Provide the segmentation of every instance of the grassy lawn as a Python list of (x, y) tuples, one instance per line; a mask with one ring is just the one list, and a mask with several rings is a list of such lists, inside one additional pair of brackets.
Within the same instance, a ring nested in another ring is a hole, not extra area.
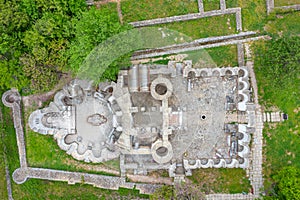
[(215, 10), (219, 10), (220, 8), (220, 0), (203, 0), (203, 5), (205, 13), (207, 11)]
[[(4, 137), (5, 131), (3, 125), (4, 125), (2, 121), (0, 121), (0, 161), (1, 159), (0, 166), (0, 177), (3, 177), (0, 180), (0, 199), (7, 199), (8, 197), (6, 185), (6, 181), (5, 176), (6, 175), (5, 170), (4, 156), (5, 152), (4, 149), (4, 145), (3, 140), (4, 142)], [(2, 96), (2, 94), (0, 91), (0, 96)], [(0, 111), (1, 113), (2, 108), (2, 106)]]
[(235, 15), (231, 14), (233, 15), (226, 15), (210, 17), (187, 21), (164, 24), (160, 25), (160, 27), (162, 27), (177, 31), (186, 35), (194, 39), (204, 38), (208, 37), (217, 36), (227, 35), (236, 33), (235, 16)]
[(40, 199), (38, 200), (49, 199), (53, 200), (62, 199), (88, 199), (95, 200), (102, 199), (100, 200), (113, 199), (123, 199), (128, 197), (137, 198), (137, 197), (144, 198), (148, 198), (148, 195), (143, 195), (139, 194), (138, 190), (119, 189), (118, 191), (107, 190), (93, 187), (93, 186), (81, 184), (69, 185), (67, 183), (42, 180), (31, 179), (20, 185), (14, 183), (13, 186), (14, 192), (13, 190), (14, 199)]
[(131, 0), (125, 0), (121, 2), (121, 6), (124, 22), (130, 22), (151, 19), (165, 17), (177, 15), (181, 15), (190, 13), (194, 13), (198, 12), (198, 7), (197, 0), (141, 0), (137, 1)]
[[(300, 102), (299, 98), (300, 94), (300, 81), (299, 77), (300, 71), (300, 67), (298, 66), (295, 72), (289, 76), (282, 74), (284, 80), (280, 86), (269, 78), (266, 78), (267, 72), (265, 68), (258, 65), (258, 59), (255, 59), (255, 71), (257, 79), (260, 98), (260, 103), (264, 106), (267, 111), (274, 109), (274, 107), (278, 108), (289, 115), (289, 119), (284, 122), (276, 124), (266, 123), (263, 134), (265, 142), (264, 151), (264, 158), (265, 158), (263, 166), (265, 179), (265, 189), (267, 194), (272, 194), (273, 192), (274, 182), (273, 177), (281, 168), (288, 166), (292, 166), (300, 168), (300, 147), (299, 149), (300, 141)], [(274, 14), (269, 17), (269, 22), (266, 24), (264, 29), (273, 37), (273, 40), (277, 38), (284, 37), (299, 36), (300, 32), (299, 23), (299, 12), (293, 12), (289, 13)], [(260, 53), (257, 55), (264, 55), (266, 50), (266, 42), (261, 41), (256, 43), (255, 48)]]
[(236, 45), (229, 45), (227, 46), (223, 46), (211, 48), (203, 50), (194, 51), (188, 52), (185, 53), (188, 54), (187, 60), (192, 60), (195, 65), (195, 67), (200, 68), (225, 67), (230, 66), (236, 66), (238, 65), (237, 58), (237, 49)]
[(246, 172), (242, 169), (196, 169), (198, 170), (193, 170), (193, 174), (191, 177), (187, 177), (194, 183), (198, 185), (201, 185), (205, 192), (208, 193), (234, 193), (249, 192), (250, 188), (251, 188), (250, 183), (247, 177), (246, 176)]
[(230, 66), (233, 67), (238, 65), (237, 56), (237, 46), (235, 45), (231, 45), (229, 46), (224, 46), (207, 49), (206, 50), (209, 54), (214, 62), (216, 63), (217, 67), (226, 67)]
[[(300, 84), (299, 78), (294, 80), (289, 81), (283, 89), (274, 86), (271, 81), (266, 80), (262, 71), (257, 69), (255, 70), (261, 99), (260, 100), (267, 110), (271, 110), (274, 105), (289, 115), (289, 119), (286, 121), (275, 125), (273, 124), (265, 124), (264, 135), (265, 144), (264, 151), (264, 155), (265, 159), (264, 162), (265, 188), (268, 193), (272, 188), (273, 181), (272, 177), (277, 171), (286, 166), (290, 165), (300, 167), (300, 147), (299, 149), (300, 141), (300, 114), (299, 110), (300, 106), (299, 96), (300, 96), (299, 90)], [(300, 70), (298, 72), (299, 75)]]
[[(184, 60), (192, 60), (193, 63), (195, 68), (207, 68), (222, 67), (226, 67), (230, 66), (233, 67), (238, 66), (237, 55), (237, 46), (235, 45), (226, 45), (228, 46), (223, 46), (211, 48), (192, 51), (186, 52), (181, 53), (181, 55), (185, 57)], [(174, 61), (173, 55), (167, 55), (159, 57), (157, 60), (152, 61), (151, 58), (148, 64), (160, 64), (167, 65), (170, 60), (173, 59)]]
[(228, 8), (232, 8), (239, 7), (238, 2), (238, 0), (226, 0), (226, 7)]
[(0, 199), (7, 199), (8, 197), (6, 185), (5, 172), (5, 165), (3, 155), (3, 148), (2, 139), (0, 142), (0, 146), (1, 150), (0, 148), (1, 153), (0, 158), (1, 159), (0, 166), (0, 177), (2, 177), (0, 181)]
[(264, 0), (257, 0), (253, 1), (245, 0), (238, 0), (238, 6), (242, 8), (242, 16), (243, 30), (246, 31), (262, 31), (265, 21), (266, 15), (267, 17), (266, 10), (266, 1)]
[(275, 35), (281, 35), (292, 36), (300, 34), (300, 25), (299, 27), (300, 12), (291, 12), (293, 13), (289, 13), (277, 15), (272, 16), (271, 18), (265, 26), (264, 30), (265, 29), (268, 33)]
[(276, 7), (279, 6), (286, 6), (300, 4), (300, 0), (274, 0), (274, 3)]

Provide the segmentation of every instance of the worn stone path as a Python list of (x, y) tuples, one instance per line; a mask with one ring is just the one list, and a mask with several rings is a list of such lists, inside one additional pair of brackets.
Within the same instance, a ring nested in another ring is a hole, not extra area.
[(225, 10), (226, 8), (226, 1), (224, 0), (220, 0), (220, 8), (221, 10)]
[(237, 46), (238, 62), (239, 67), (241, 67), (245, 65), (244, 60), (244, 47), (243, 43), (238, 43)]
[[(254, 102), (256, 107), (255, 116), (256, 116), (255, 123), (255, 130), (253, 134), (251, 152), (251, 158), (252, 162), (249, 169), (250, 181), (253, 188), (253, 193), (256, 195), (260, 195), (261, 192), (263, 188), (262, 162), (263, 160), (262, 156), (263, 136), (262, 134), (263, 130), (263, 119), (261, 106), (259, 105), (258, 98), (258, 91), (256, 79), (254, 71), (254, 65), (253, 61), (249, 60), (248, 60), (246, 64), (248, 68), (252, 87), (253, 87), (254, 95)], [(248, 51), (249, 54), (251, 54), (251, 51)], [(251, 55), (248, 56), (251, 57)]]
[(90, 6), (94, 5), (98, 8), (100, 8), (100, 6), (108, 3), (117, 3), (117, 11), (120, 23), (123, 24), (123, 17), (121, 7), (121, 0), (103, 0), (99, 1), (87, 0), (86, 2), (88, 6)]
[(198, 7), (199, 13), (204, 13), (204, 11), (203, 0), (198, 0)]
[(172, 185), (173, 183), (173, 179), (168, 177), (155, 177), (147, 176), (137, 175), (127, 174), (127, 177), (133, 182), (141, 182), (146, 183), (159, 184)]
[(123, 17), (121, 7), (121, 0), (117, 0), (117, 10), (119, 18), (121, 24), (123, 24)]

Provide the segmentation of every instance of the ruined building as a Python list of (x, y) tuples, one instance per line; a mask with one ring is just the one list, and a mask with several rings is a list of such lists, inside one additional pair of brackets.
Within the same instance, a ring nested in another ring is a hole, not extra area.
[(131, 173), (138, 174), (146, 174), (151, 170), (168, 169), (170, 177), (187, 176), (192, 174), (192, 169), (201, 168), (247, 168), (249, 164), (249, 148), (250, 136), (254, 131), (255, 107), (251, 99), (251, 93), (247, 69), (243, 67), (213, 68), (193, 68), (191, 60), (180, 63), (171, 61), (166, 65), (133, 65), (130, 70), (120, 71), (117, 82), (99, 84), (97, 88), (93, 87), (92, 83), (84, 80), (74, 80), (55, 95), (54, 100), (48, 107), (33, 112), (30, 117), (29, 122), (31, 129), (45, 135), (53, 135), (60, 147), (76, 159), (96, 163), (118, 158), (120, 159), (121, 174)]

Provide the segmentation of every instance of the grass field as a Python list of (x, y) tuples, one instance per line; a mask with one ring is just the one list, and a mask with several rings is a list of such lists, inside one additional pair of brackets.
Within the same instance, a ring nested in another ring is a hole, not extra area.
[(248, 193), (251, 187), (248, 179), (246, 176), (246, 172), (242, 169), (196, 169), (198, 170), (193, 170), (193, 176), (192, 176), (188, 178), (194, 182), (192, 183), (198, 184), (196, 185), (201, 185), (205, 193), (240, 193), (244, 192)]
[[(149, 1), (145, 0), (134, 1), (130, 0), (126, 0), (121, 2), (121, 7), (123, 16), (125, 22), (130, 22), (172, 16), (198, 12), (198, 5), (196, 0), (191, 1), (187, 0), (182, 1), (176, 0), (172, 1), (168, 0), (153, 0)], [(243, 31), (251, 30), (255, 30), (262, 31), (263, 27), (266, 17), (266, 4), (265, 0), (247, 1), (249, 0), (227, 0), (226, 3), (227, 8), (237, 7), (241, 7), (242, 9)], [(219, 0), (204, 0), (204, 10), (206, 11), (219, 9), (220, 7)], [(215, 25), (223, 23), (218, 21), (211, 21), (211, 25)], [(291, 0), (291, 2), (296, 1), (300, 1), (298, 0)], [(219, 27), (215, 27), (218, 29)]]
[(181, 15), (190, 13), (194, 13), (198, 12), (198, 7), (197, 0), (141, 0), (137, 1), (130, 0), (121, 1), (121, 6), (124, 22), (130, 22), (151, 19), (165, 17), (177, 15)]
[(263, 28), (267, 14), (266, 13), (266, 1), (264, 0), (257, 0), (253, 1), (245, 0), (238, 0), (238, 6), (242, 8), (242, 16), (243, 30), (246, 31), (263, 31)]
[(292, 36), (299, 35), (300, 31), (299, 21), (300, 17), (300, 12), (291, 12), (293, 13), (289, 13), (277, 15), (270, 17), (271, 18), (265, 26), (264, 29), (269, 33), (273, 35), (278, 35), (282, 36), (283, 35), (288, 36)]
[(238, 0), (226, 0), (226, 6), (227, 8), (231, 8), (238, 7)]
[(220, 1), (218, 0), (203, 0), (203, 5), (205, 13), (207, 11), (215, 10), (219, 10), (220, 8)]
[[(228, 46), (223, 46), (211, 48), (192, 51), (181, 53), (184, 55), (186, 55), (185, 60), (192, 60), (194, 67), (199, 68), (205, 68), (222, 67), (226, 67), (230, 66), (233, 67), (238, 66), (237, 50), (237, 46), (235, 45), (226, 45)], [(161, 59), (155, 60), (157, 61), (150, 62), (147, 64), (162, 64), (167, 65), (169, 60), (171, 60), (169, 56), (162, 56)]]
[(175, 30), (188, 36), (194, 39), (204, 38), (208, 37), (217, 36), (227, 35), (236, 33), (235, 15), (231, 14), (232, 15), (226, 15), (210, 17), (187, 21), (164, 24), (160, 25), (160, 27), (169, 28), (167, 29)]
[(236, 45), (230, 45), (226, 46), (222, 46), (213, 48), (209, 48), (204, 50), (193, 51), (189, 52), (184, 52), (189, 56), (185, 59), (192, 60), (196, 67), (205, 68), (219, 67), (236, 66), (238, 65), (237, 58), (237, 49)]
[(225, 67), (229, 66), (233, 67), (238, 65), (237, 50), (237, 46), (235, 45), (231, 45), (229, 46), (224, 46), (207, 49), (206, 50), (209, 54), (214, 62), (216, 63), (217, 67)]
[[(3, 177), (0, 180), (0, 199), (7, 199), (8, 197), (6, 185), (5, 171), (4, 154), (5, 156), (4, 145), (5, 145), (4, 140), (5, 130), (3, 126), (3, 123), (0, 118), (0, 161), (0, 177)], [(0, 109), (0, 115), (2, 115), (2, 106)], [(0, 96), (2, 96), (2, 94), (0, 91)]]
[[(272, 193), (274, 185), (273, 177), (277, 172), (279, 170), (286, 166), (291, 166), (300, 167), (300, 147), (299, 149), (300, 141), (300, 102), (299, 98), (300, 94), (300, 81), (299, 77), (300, 71), (300, 66), (292, 75), (288, 75), (283, 74), (283, 82), (280, 86), (276, 85), (272, 79), (266, 78), (267, 72), (265, 67), (259, 66), (259, 59), (255, 57), (255, 71), (258, 84), (260, 98), (260, 102), (265, 108), (265, 110), (270, 111), (274, 109), (279, 109), (289, 115), (289, 119), (284, 122), (276, 124), (266, 123), (263, 134), (265, 142), (264, 151), (264, 162), (263, 166), (265, 179), (265, 189), (267, 193)], [(269, 34), (273, 36), (273, 41), (277, 38), (284, 37), (299, 36), (300, 32), (299, 25), (299, 12), (291, 12), (293, 13), (288, 13), (271, 16), (270, 21), (266, 24), (265, 29)], [(255, 46), (256, 51), (258, 51), (258, 55), (264, 55), (266, 50), (266, 42), (258, 42)]]
[(264, 162), (265, 188), (267, 191), (272, 189), (273, 179), (272, 181), (272, 176), (279, 170), (283, 167), (290, 165), (300, 167), (300, 147), (299, 149), (300, 141), (300, 122), (300, 114), (299, 109), (300, 105), (299, 96), (299, 90), (300, 84), (299, 79), (291, 81), (288, 85), (284, 90), (277, 88), (273, 87), (272, 83), (265, 80), (262, 73), (257, 70), (256, 71), (258, 83), (258, 86), (260, 90), (261, 100), (261, 104), (265, 105), (266, 109), (270, 111), (274, 105), (289, 115), (289, 119), (286, 121), (276, 125), (272, 124), (265, 124), (264, 135), (265, 142), (264, 153), (265, 158)]
[(276, 7), (279, 6), (286, 6), (300, 4), (300, 0), (274, 0), (274, 3)]

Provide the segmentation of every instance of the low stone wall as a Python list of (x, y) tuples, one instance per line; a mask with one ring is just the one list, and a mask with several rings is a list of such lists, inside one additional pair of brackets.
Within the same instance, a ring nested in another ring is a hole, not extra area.
[(140, 193), (149, 194), (153, 193), (157, 188), (161, 187), (161, 185), (155, 184), (138, 183), (126, 182), (125, 179), (126, 178), (93, 174), (77, 172), (73, 172), (58, 170), (39, 168), (33, 168), (27, 167), (29, 168), (18, 168), (13, 174), (13, 178), (16, 183), (21, 184), (25, 182), (28, 178), (41, 179), (55, 181), (63, 181), (69, 184), (74, 184), (78, 183), (87, 184), (93, 185), (95, 187), (104, 188), (106, 189), (117, 190), (121, 187), (131, 189), (135, 188), (140, 190)]
[(292, 5), (288, 6), (284, 6), (276, 7), (275, 6), (274, 0), (266, 0), (267, 12), (267, 14), (269, 14), (275, 9), (279, 9), (290, 10), (288, 9), (296, 10), (296, 11), (300, 10), (300, 4)]
[(260, 197), (256, 195), (242, 194), (209, 194), (211, 195), (207, 195), (206, 198), (208, 200), (253, 200), (258, 198)]
[(133, 22), (129, 23), (133, 26), (137, 28), (138, 27), (152, 26), (155, 25), (169, 23), (183, 21), (193, 20), (208, 17), (218, 16), (222, 15), (231, 14), (236, 14), (236, 25), (237, 31), (241, 31), (242, 29), (241, 12), (241, 8), (232, 8), (220, 10), (215, 10), (206, 12), (202, 12), (202, 8), (200, 5), (200, 13), (197, 13), (182, 15), (167, 17), (163, 18), (159, 18), (148, 20)]
[[(146, 52), (147, 53), (134, 56), (131, 57), (132, 60), (135, 60), (148, 58), (166, 55), (172, 54), (176, 54), (188, 51), (191, 51), (203, 49), (216, 47), (230, 45), (236, 45), (242, 43), (254, 41), (262, 39), (266, 39), (266, 36), (257, 36), (259, 37), (255, 37), (243, 39), (233, 40), (211, 44), (202, 45), (200, 44), (195, 44), (195, 42), (182, 44), (178, 45), (174, 45), (171, 49), (169, 46), (165, 49), (161, 48), (153, 49), (149, 50), (149, 54), (146, 49), (145, 53)], [(160, 51), (156, 50), (160, 49)], [(243, 62), (242, 60), (241, 63)]]
[(20, 166), (23, 168), (27, 168), (26, 152), (24, 134), (22, 122), (21, 107), (21, 97), (17, 90), (15, 89), (11, 89), (3, 94), (2, 99), (3, 104), (8, 107), (12, 108), (13, 114), (14, 127), (16, 132), (17, 142), (19, 153)]

